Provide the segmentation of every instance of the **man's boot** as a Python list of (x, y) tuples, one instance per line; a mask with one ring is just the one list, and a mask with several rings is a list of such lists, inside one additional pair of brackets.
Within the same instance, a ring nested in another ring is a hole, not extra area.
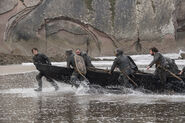
[(55, 83), (54, 81), (50, 83), (54, 86), (55, 90), (55, 91), (59, 90), (59, 85), (58, 87), (57, 83)]
[(40, 87), (36, 89), (33, 90), (36, 91), (42, 91), (42, 88)]
[(51, 85), (54, 86), (56, 92), (59, 88), (59, 87), (55, 81), (49, 78), (47, 78), (47, 81), (50, 82)]
[(57, 86), (59, 85), (55, 86), (55, 91), (59, 90), (59, 86)]
[(36, 76), (37, 82), (38, 80), (38, 86), (40, 86), (36, 89), (33, 90), (36, 91), (42, 91), (42, 81), (40, 75), (39, 77), (40, 74)]

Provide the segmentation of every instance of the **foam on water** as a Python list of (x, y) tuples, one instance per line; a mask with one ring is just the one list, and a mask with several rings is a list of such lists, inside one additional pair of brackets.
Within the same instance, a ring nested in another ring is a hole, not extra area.
[[(134, 104), (160, 104), (172, 102), (185, 102), (185, 95), (181, 94), (175, 94), (171, 95), (165, 94), (147, 94), (142, 92), (138, 90), (134, 90), (126, 88), (121, 88), (123, 89), (118, 92), (120, 93), (113, 93), (108, 89), (107, 89), (100, 87), (94, 86), (94, 88), (90, 87), (85, 83), (84, 85), (84, 83), (80, 85), (79, 88), (71, 87), (71, 85), (63, 84), (59, 84), (60, 88), (58, 91), (55, 91), (53, 87), (47, 87), (43, 88), (42, 92), (36, 92), (35, 93), (34, 88), (19, 88), (2, 90), (1, 89), (0, 94), (7, 95), (11, 94), (20, 97), (31, 97), (36, 98), (41, 96), (50, 95), (57, 96), (55, 95), (62, 94), (68, 94), (68, 93), (78, 97), (81, 96), (83, 97), (86, 96), (87, 100), (97, 100), (103, 102), (114, 102), (114, 101), (118, 102), (120, 101), (125, 103)], [(87, 95), (92, 95), (90, 96)]]
[(104, 94), (98, 98), (99, 101), (104, 102), (115, 102), (113, 101), (118, 102), (123, 102), (127, 104), (160, 104), (174, 102), (185, 102), (185, 95), (173, 94), (175, 95), (169, 95), (153, 94), (146, 94), (138, 92), (138, 93), (122, 94)]
[(168, 95), (152, 94), (129, 94), (126, 96), (130, 98), (126, 101), (129, 103), (144, 103), (148, 104), (159, 103), (174, 102), (185, 102), (185, 95), (177, 95), (179, 94), (172, 95)]
[(64, 84), (62, 83), (57, 84), (59, 85), (59, 90), (55, 91), (56, 90), (52, 87), (46, 87), (42, 88), (42, 91), (41, 92), (37, 92), (33, 90), (36, 88), (19, 88), (9, 89), (1, 90), (0, 93), (3, 94), (16, 94), (23, 97), (36, 97), (40, 95), (52, 93), (61, 93), (59, 92), (66, 93), (75, 93), (76, 89), (72, 88), (71, 89), (71, 85)]
[(38, 95), (34, 90), (34, 88), (17, 88), (13, 89), (9, 89), (0, 91), (1, 94), (14, 94), (24, 97), (37, 97)]

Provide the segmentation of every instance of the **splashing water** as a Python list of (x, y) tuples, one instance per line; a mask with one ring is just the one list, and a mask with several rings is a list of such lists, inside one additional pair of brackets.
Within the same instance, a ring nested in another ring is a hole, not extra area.
[(89, 93), (87, 93), (89, 90), (89, 86), (87, 81), (81, 81), (78, 88), (77, 89), (76, 94), (79, 95), (84, 95)]

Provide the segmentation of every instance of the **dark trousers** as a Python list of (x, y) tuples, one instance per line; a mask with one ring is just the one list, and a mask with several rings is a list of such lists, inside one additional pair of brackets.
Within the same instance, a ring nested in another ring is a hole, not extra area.
[(36, 77), (36, 79), (38, 82), (39, 89), (40, 88), (42, 88), (42, 79), (43, 75), (49, 83), (50, 81), (50, 84), (56, 88), (57, 87), (58, 87), (57, 83), (50, 78), (45, 76), (44, 76), (45, 75), (40, 72)]
[(73, 71), (71, 78), (70, 77), (71, 84), (77, 85), (81, 84), (76, 82), (83, 81), (84, 80), (83, 76), (78, 73), (77, 71)]
[(165, 84), (167, 80), (167, 72), (161, 68), (156, 68), (155, 72), (154, 73), (156, 77), (160, 79), (161, 83)]
[[(129, 81), (129, 80), (126, 75), (125, 75), (121, 73), (118, 79), (118, 82), (122, 83), (124, 87), (125, 86), (127, 88), (133, 88), (133, 86)], [(129, 76), (129, 75), (128, 74), (128, 76)]]

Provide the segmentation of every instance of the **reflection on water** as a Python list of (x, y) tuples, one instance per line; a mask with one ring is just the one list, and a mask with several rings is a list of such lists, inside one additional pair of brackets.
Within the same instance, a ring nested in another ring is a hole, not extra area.
[[(0, 98), (1, 98), (0, 105), (0, 121), (4, 123), (9, 122), (33, 122), (38, 123), (42, 122), (49, 123), (53, 122), (56, 123), (84, 123), (88, 122), (91, 123), (96, 123), (103, 122), (107, 123), (117, 122), (124, 123), (132, 122), (136, 123), (154, 122), (185, 122), (185, 96), (181, 95), (163, 95), (129, 94), (92, 94), (80, 95), (76, 94), (74, 90), (68, 91), (68, 92), (60, 90), (57, 92), (49, 90), (49, 92), (44, 92), (38, 93), (33, 91), (30, 97), (25, 93), (14, 93), (10, 90), (13, 93), (8, 93), (9, 90), (5, 91), (1, 91)], [(27, 93), (31, 94), (30, 92)]]
[(37, 84), (34, 79), (35, 73), (27, 74), (25, 75), (28, 77), (22, 77), (26, 74), (20, 75), (2, 76), (0, 78), (0, 83), (2, 83), (0, 93), (0, 122), (3, 123), (34, 123), (90, 123), (143, 123), (170, 122), (174, 123), (185, 122), (185, 96), (182, 94), (168, 95), (164, 95), (144, 94), (143, 92), (125, 89), (122, 89), (123, 93), (116, 91), (116, 93), (110, 91), (99, 87), (92, 88), (90, 89), (82, 87), (78, 89), (72, 88), (71, 86), (64, 84), (59, 84), (60, 90), (56, 92), (53, 87), (46, 83), (45, 83), (44, 87), (43, 92), (34, 92), (33, 90)]

